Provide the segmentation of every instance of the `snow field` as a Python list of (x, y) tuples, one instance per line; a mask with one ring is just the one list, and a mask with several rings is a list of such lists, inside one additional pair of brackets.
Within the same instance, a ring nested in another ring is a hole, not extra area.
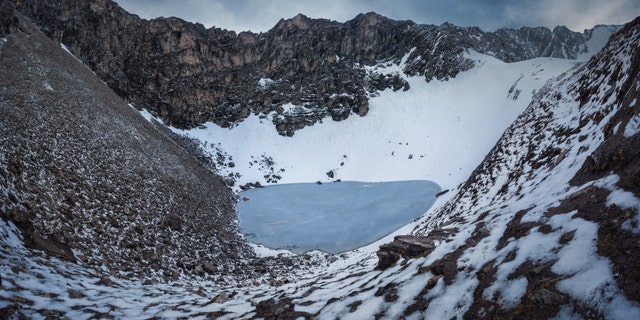
[[(238, 185), (257, 181), (266, 185), (265, 171), (253, 163), (264, 155), (271, 157), (275, 163), (276, 173), (282, 176), (280, 183), (292, 183), (340, 180), (371, 181), (431, 180), (441, 185), (443, 189), (453, 189), (465, 180), (506, 128), (527, 106), (534, 92), (548, 80), (574, 65), (575, 61), (544, 58), (509, 64), (472, 51), (469, 55), (479, 66), (448, 81), (432, 81), (428, 83), (421, 77), (406, 78), (412, 88), (405, 92), (387, 90), (370, 99), (370, 111), (365, 117), (351, 116), (344, 121), (336, 122), (329, 119), (297, 131), (293, 137), (279, 136), (270, 120), (272, 113), (265, 118), (253, 115), (231, 129), (221, 128), (209, 122), (204, 127), (185, 131), (174, 129), (174, 131), (200, 140), (214, 156), (218, 147), (229, 155), (236, 167), (223, 170), (241, 173)], [(380, 68), (396, 73), (402, 66)], [(521, 90), (518, 98), (514, 100), (510, 90)], [(332, 169), (336, 173), (333, 179), (325, 174)]]

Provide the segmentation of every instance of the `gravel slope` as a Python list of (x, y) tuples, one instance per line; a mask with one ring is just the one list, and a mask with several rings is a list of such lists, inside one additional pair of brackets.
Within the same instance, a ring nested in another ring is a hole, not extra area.
[(132, 109), (87, 68), (26, 22), (21, 21), (20, 31), (6, 35), (0, 48), (0, 116), (0, 204), (3, 219), (15, 222), (22, 230), (28, 243), (61, 257), (104, 269), (109, 273), (116, 272), (122, 276), (142, 276), (177, 277), (181, 274), (227, 274), (236, 269), (226, 261), (253, 256), (252, 252), (238, 235), (235, 223), (234, 196), (219, 177), (215, 176), (204, 163), (192, 157), (171, 133), (157, 128)]

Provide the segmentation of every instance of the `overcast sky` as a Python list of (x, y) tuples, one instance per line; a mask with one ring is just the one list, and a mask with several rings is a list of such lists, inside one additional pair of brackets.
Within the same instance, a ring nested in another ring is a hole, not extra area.
[(396, 20), (412, 20), (418, 23), (439, 25), (446, 21), (461, 26), (478, 26), (487, 32), (502, 27), (541, 26), (552, 28), (558, 25), (565, 25), (575, 31), (582, 31), (597, 24), (623, 24), (640, 15), (640, 0), (319, 0), (141, 0), (114, 0), (126, 10), (147, 19), (163, 16), (176, 16), (188, 21), (201, 23), (207, 27), (213, 26), (236, 31), (264, 32), (269, 30), (282, 18), (287, 19), (301, 13), (313, 18), (325, 18), (342, 22), (352, 19), (358, 14), (373, 11)]

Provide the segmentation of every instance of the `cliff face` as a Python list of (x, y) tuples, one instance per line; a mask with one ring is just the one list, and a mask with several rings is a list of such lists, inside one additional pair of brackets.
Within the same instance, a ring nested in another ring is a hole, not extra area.
[[(409, 85), (398, 74), (369, 71), (364, 68), (383, 61), (398, 62), (404, 57), (409, 63), (403, 73), (424, 76), (426, 81), (455, 77), (458, 73), (473, 67), (473, 62), (464, 57), (465, 50), (470, 49), (489, 54), (505, 61), (516, 61), (542, 56), (572, 58), (585, 51), (586, 36), (560, 26), (552, 31), (544, 28), (503, 29), (493, 33), (484, 32), (478, 28), (464, 28), (446, 24), (439, 26), (416, 24), (410, 21), (394, 21), (374, 13), (362, 14), (344, 23), (320, 19), (310, 19), (302, 15), (279, 22), (267, 33), (236, 32), (201, 26), (175, 18), (161, 18), (148, 21), (128, 13), (111, 1), (103, 0), (79, 1), (16, 1), (19, 11), (32, 19), (52, 37), (63, 43), (122, 97), (160, 116), (166, 123), (183, 128), (193, 127), (210, 120), (224, 127), (241, 121), (250, 114), (281, 113), (272, 121), (282, 135), (292, 135), (296, 130), (326, 117), (341, 121), (352, 114), (367, 115), (369, 95), (384, 89), (409, 90)], [(282, 113), (282, 106), (288, 103), (306, 106), (305, 113)]]

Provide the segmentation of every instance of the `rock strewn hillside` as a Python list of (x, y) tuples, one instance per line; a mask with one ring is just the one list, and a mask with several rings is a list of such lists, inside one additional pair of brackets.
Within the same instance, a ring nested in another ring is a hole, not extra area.
[(244, 271), (234, 262), (240, 258), (249, 258), (254, 255), (238, 234), (234, 207), (235, 197), (220, 178), (214, 175), (206, 164), (193, 158), (170, 132), (161, 130), (145, 120), (122, 100), (88, 69), (35, 28), (24, 21), (13, 26), (14, 33), (0, 35), (0, 68), (4, 71), (0, 81), (0, 204), (2, 219), (13, 222), (20, 227), (28, 244), (57, 256), (99, 269), (105, 266), (105, 273), (134, 278), (151, 276), (176, 278), (182, 274), (188, 275), (209, 273), (221, 275)]
[[(15, 1), (19, 10), (32, 19), (53, 37), (66, 45), (122, 97), (134, 102), (137, 108), (145, 108), (160, 116), (166, 123), (182, 128), (190, 128), (209, 121), (225, 126), (231, 126), (251, 114), (282, 113), (272, 121), (281, 135), (292, 135), (296, 130), (327, 117), (341, 121), (352, 114), (367, 115), (369, 95), (383, 89), (408, 90), (410, 86), (399, 75), (370, 72), (363, 68), (386, 60), (398, 62), (407, 54), (408, 66), (403, 73), (424, 76), (426, 81), (449, 78), (472, 67), (474, 63), (462, 55), (468, 48), (493, 55), (505, 61), (517, 61), (542, 56), (572, 58), (585, 51), (586, 36), (561, 27), (551, 30), (540, 28), (503, 29), (493, 33), (446, 24), (439, 26), (416, 24), (410, 21), (394, 21), (374, 13), (362, 14), (344, 23), (320, 19), (310, 19), (302, 15), (280, 22), (266, 33), (236, 32), (213, 28), (209, 29), (175, 18), (160, 18), (148, 21), (126, 12), (111, 1), (97, 0), (87, 1)], [(282, 106), (289, 103), (307, 106), (306, 112), (284, 112)]]

